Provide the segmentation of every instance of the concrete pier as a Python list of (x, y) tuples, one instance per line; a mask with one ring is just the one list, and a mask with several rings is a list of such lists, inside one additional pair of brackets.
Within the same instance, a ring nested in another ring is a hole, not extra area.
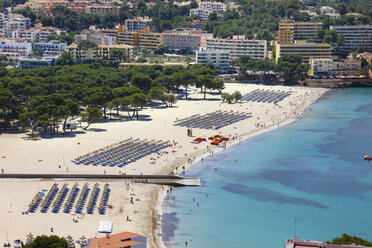
[(174, 186), (178, 187), (187, 186), (201, 186), (201, 182), (199, 178), (184, 178), (179, 176), (171, 175), (113, 175), (105, 174), (107, 175), (97, 174), (0, 174), (0, 180), (3, 179), (67, 179), (94, 180), (99, 180), (112, 181), (117, 180), (136, 181), (149, 183), (153, 184), (157, 184)]

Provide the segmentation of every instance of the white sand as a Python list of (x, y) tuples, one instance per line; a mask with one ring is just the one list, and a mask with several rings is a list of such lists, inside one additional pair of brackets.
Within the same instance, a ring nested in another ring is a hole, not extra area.
[[(206, 142), (196, 145), (189, 142), (193, 139), (186, 136), (186, 128), (171, 125), (176, 118), (183, 118), (195, 114), (203, 114), (219, 110), (230, 110), (252, 113), (252, 117), (217, 130), (211, 130), (193, 129), (193, 136), (208, 136), (219, 133), (230, 137), (237, 136), (235, 142), (269, 130), (288, 123), (294, 120), (296, 116), (324, 93), (326, 89), (296, 87), (226, 84), (226, 91), (231, 93), (238, 89), (243, 95), (255, 89), (268, 89), (292, 91), (292, 95), (286, 98), (276, 106), (272, 103), (257, 103), (247, 102), (232, 104), (221, 103), (218, 96), (207, 95), (207, 100), (202, 100), (202, 94), (191, 95), (192, 100), (181, 100), (172, 108), (150, 108), (146, 107), (139, 113), (144, 116), (138, 120), (92, 124), (91, 128), (98, 129), (99, 131), (79, 132), (72, 136), (61, 136), (35, 141), (24, 140), (25, 134), (0, 134), (0, 169), (4, 169), (6, 173), (64, 173), (117, 174), (121, 173), (132, 174), (160, 174), (181, 173), (181, 166), (188, 166), (187, 160), (195, 158), (194, 162), (202, 156), (208, 156), (207, 146), (212, 147)], [(62, 213), (56, 214), (51, 213), (41, 214), (38, 210), (36, 214), (22, 215), (21, 211), (25, 211), (34, 194), (41, 188), (49, 189), (55, 181), (28, 181), (6, 180), (0, 182), (0, 224), (0, 241), (13, 240), (19, 238), (25, 240), (25, 236), (31, 231), (34, 235), (45, 234), (51, 234), (50, 227), (54, 227), (54, 234), (65, 236), (70, 233), (75, 240), (84, 235), (88, 237), (95, 237), (100, 219), (114, 221), (114, 232), (129, 231), (147, 235), (149, 247), (157, 247), (162, 246), (161, 239), (159, 214), (161, 214), (158, 202), (162, 199), (162, 186), (137, 184), (132, 186), (136, 195), (142, 201), (129, 204), (129, 191), (124, 190), (124, 182), (110, 182), (111, 190), (110, 202), (114, 205), (114, 209), (103, 216), (97, 214), (87, 215), (78, 223), (72, 223), (73, 216)], [(69, 161), (79, 156), (129, 137), (144, 139), (166, 140), (178, 142), (177, 148), (168, 148), (164, 150), (170, 153), (159, 157), (150, 155), (122, 168), (111, 167), (76, 165)], [(150, 164), (150, 157), (155, 157), (156, 164)], [(265, 127), (256, 128), (256, 123), (265, 124)], [(132, 218), (132, 222), (125, 222), (126, 216)], [(139, 210), (140, 214), (133, 214), (134, 210)], [(233, 145), (234, 141), (230, 141), (227, 146)], [(100, 182), (102, 189), (105, 182)], [(216, 152), (222, 148), (214, 148)], [(61, 187), (64, 181), (59, 181)], [(178, 151), (172, 154), (173, 149)]]

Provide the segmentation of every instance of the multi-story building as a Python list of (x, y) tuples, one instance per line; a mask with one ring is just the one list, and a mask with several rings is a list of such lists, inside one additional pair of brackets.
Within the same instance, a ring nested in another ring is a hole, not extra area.
[(12, 36), (12, 32), (17, 30), (22, 31), (30, 28), (31, 24), (31, 20), (30, 19), (23, 16), (24, 15), (16, 14), (9, 14), (4, 17), (3, 26), (3, 34), (6, 36)]
[(196, 51), (196, 63), (204, 66), (209, 63), (212, 63), (215, 67), (219, 69), (224, 70), (228, 69), (230, 65), (230, 53), (229, 51), (217, 50), (213, 50), (201, 49), (198, 51)]
[(24, 69), (28, 69), (41, 67), (52, 66), (55, 59), (53, 58), (22, 58), (24, 57), (20, 58), (18, 64), (18, 68)]
[(177, 30), (172, 30), (163, 32), (162, 35), (162, 43), (163, 45), (173, 49), (178, 50), (182, 48), (184, 48), (188, 49), (192, 51), (195, 51), (199, 49), (199, 47), (205, 47), (205, 42), (207, 39), (211, 39), (213, 38), (213, 34), (208, 34), (200, 30), (188, 29), (175, 29)]
[(78, 47), (76, 44), (72, 44), (67, 47), (67, 51), (72, 55), (74, 60), (89, 60), (106, 59), (110, 59), (110, 50), (113, 49), (124, 50), (129, 57), (130, 58), (132, 57), (133, 53), (133, 47), (128, 45), (120, 44), (122, 45), (99, 45), (96, 47), (87, 48), (83, 49), (78, 49)]
[(343, 34), (345, 38), (345, 40), (342, 46), (341, 45), (341, 49), (346, 50), (355, 50), (360, 47), (363, 47), (365, 50), (372, 51), (372, 25), (346, 25), (344, 26), (331, 26), (330, 28), (331, 30), (335, 30), (338, 34)]
[(207, 20), (209, 16), (212, 12), (211, 10), (199, 8), (195, 8), (197, 9), (190, 9), (190, 16), (196, 15), (197, 16), (201, 16), (199, 17), (203, 20)]
[(16, 30), (12, 32), (12, 38), (20, 38), (29, 40), (34, 41), (46, 41), (49, 35), (54, 35), (57, 33), (55, 28), (53, 27), (43, 27), (41, 23), (35, 24), (35, 26), (26, 30), (20, 31), (21, 30)]
[(321, 58), (328, 58), (328, 60), (331, 56), (331, 48), (330, 44), (326, 44), (322, 43), (319, 44), (315, 43), (297, 43), (293, 44), (277, 44), (275, 48), (275, 55), (276, 63), (280, 57), (284, 55), (301, 55), (304, 63), (308, 63), (310, 58), (316, 59)]
[(359, 60), (343, 60), (321, 59), (315, 59), (311, 58), (309, 61), (310, 67), (309, 71), (309, 75), (327, 74), (336, 75), (360, 75), (361, 67), (361, 61)]
[(206, 40), (206, 50), (220, 50), (225, 51), (230, 53), (230, 60), (238, 59), (244, 55), (249, 56), (256, 60), (264, 60), (267, 56), (267, 42), (264, 40), (258, 40), (236, 39), (225, 39), (215, 38)]
[(31, 43), (25, 41), (21, 41), (6, 39), (0, 39), (0, 55), (4, 55), (8, 58), (17, 58), (30, 55), (32, 51), (32, 47)]
[(61, 43), (57, 41), (51, 41), (47, 43), (37, 42), (36, 41), (33, 45), (33, 53), (42, 56), (51, 56), (49, 57), (55, 56), (59, 56), (62, 52), (66, 50), (67, 44), (65, 43)]
[(222, 13), (226, 11), (227, 7), (227, 5), (223, 3), (219, 2), (212, 2), (206, 1), (204, 2), (199, 2), (199, 8), (206, 9), (211, 11), (215, 13)]
[(113, 36), (111, 36), (102, 31), (105, 31), (103, 30), (95, 30), (97, 29), (90, 27), (92, 28), (82, 30), (80, 34), (75, 36), (75, 43), (77, 44), (82, 40), (89, 40), (93, 42), (98, 45), (111, 45), (116, 43), (116, 37), (117, 33), (115, 29), (115, 35)]
[(124, 29), (119, 29), (117, 35), (117, 43), (120, 44), (125, 44), (138, 47), (144, 48), (148, 48), (153, 49), (157, 47), (162, 44), (162, 34), (160, 33), (154, 33), (150, 32), (149, 28), (147, 26), (144, 30), (136, 32), (131, 32), (127, 31)]
[(158, 46), (162, 44), (162, 34), (160, 33), (156, 33), (139, 31), (138, 34), (138, 46), (142, 48), (146, 48), (153, 49), (157, 48)]
[(288, 44), (292, 43), (297, 40), (311, 40), (316, 41), (319, 39), (318, 36), (318, 31), (322, 28), (323, 24), (319, 22), (296, 22), (292, 20), (281, 20), (279, 24), (278, 41), (281, 44)]
[(137, 17), (139, 18), (129, 19), (125, 20), (125, 25), (128, 29), (128, 31), (133, 32), (144, 30), (146, 27), (147, 23), (151, 21), (152, 19), (148, 17)]
[(93, 4), (93, 5), (85, 7), (85, 13), (96, 14), (100, 16), (105, 16), (106, 14), (113, 13), (117, 13), (119, 10), (118, 6), (111, 6), (103, 5)]

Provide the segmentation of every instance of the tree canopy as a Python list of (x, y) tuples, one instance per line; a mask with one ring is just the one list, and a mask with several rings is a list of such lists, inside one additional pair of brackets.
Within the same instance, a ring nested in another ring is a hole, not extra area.
[(61, 238), (55, 235), (48, 236), (44, 235), (40, 235), (42, 236), (37, 236), (33, 241), (28, 244), (25, 245), (24, 248), (68, 248), (68, 244), (65, 238)]

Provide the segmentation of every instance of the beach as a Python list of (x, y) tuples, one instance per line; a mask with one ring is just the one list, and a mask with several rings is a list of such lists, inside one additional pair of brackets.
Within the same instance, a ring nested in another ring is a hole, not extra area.
[[(140, 120), (108, 121), (104, 123), (94, 123), (87, 132), (78, 130), (71, 135), (60, 135), (52, 137), (46, 137), (41, 140), (25, 140), (26, 134), (0, 134), (0, 168), (6, 173), (52, 173), (125, 174), (129, 175), (150, 174), (178, 174), (182, 175), (182, 171), (204, 157), (209, 156), (225, 148), (211, 146), (208, 141), (198, 144), (191, 143), (192, 137), (187, 137), (187, 130), (183, 127), (173, 126), (173, 121), (197, 114), (204, 114), (220, 110), (250, 113), (252, 117), (216, 130), (192, 129), (193, 137), (202, 136), (207, 138), (211, 135), (221, 134), (230, 138), (227, 148), (243, 140), (292, 122), (327, 90), (318, 88), (251, 85), (241, 84), (226, 84), (225, 92), (231, 93), (237, 90), (244, 94), (256, 89), (265, 89), (290, 91), (292, 94), (276, 105), (271, 103), (241, 102), (230, 104), (222, 103), (219, 95), (207, 95), (207, 99), (203, 101), (203, 94), (192, 94), (189, 100), (180, 100), (170, 109), (161, 104), (151, 107), (146, 107), (140, 111)], [(0, 241), (4, 242), (18, 239), (25, 240), (27, 234), (31, 232), (34, 236), (42, 234), (54, 234), (62, 236), (72, 235), (75, 241), (84, 235), (88, 238), (102, 235), (97, 233), (99, 221), (104, 220), (114, 222), (113, 233), (129, 231), (147, 236), (148, 247), (164, 247), (161, 240), (161, 202), (165, 195), (168, 187), (156, 185), (127, 182), (109, 181), (111, 191), (109, 202), (114, 206), (103, 215), (96, 213), (92, 215), (86, 214), (76, 224), (71, 220), (77, 216), (63, 213), (54, 214), (49, 211), (45, 215), (39, 212), (22, 215), (22, 211), (26, 211), (28, 204), (36, 193), (42, 189), (49, 189), (55, 181), (49, 180), (38, 181), (4, 180), (0, 182), (0, 222), (9, 224), (0, 226)], [(131, 137), (143, 139), (168, 141), (174, 145), (163, 150), (168, 153), (151, 154), (122, 168), (85, 165), (76, 165), (70, 162), (77, 157)], [(59, 180), (58, 184), (68, 183), (70, 187), (77, 181)], [(107, 181), (98, 181), (102, 189)], [(129, 202), (131, 197), (134, 197), (134, 205)], [(89, 181), (91, 187), (97, 181)], [(86, 182), (79, 181), (80, 186)], [(127, 221), (127, 215), (131, 221)]]

